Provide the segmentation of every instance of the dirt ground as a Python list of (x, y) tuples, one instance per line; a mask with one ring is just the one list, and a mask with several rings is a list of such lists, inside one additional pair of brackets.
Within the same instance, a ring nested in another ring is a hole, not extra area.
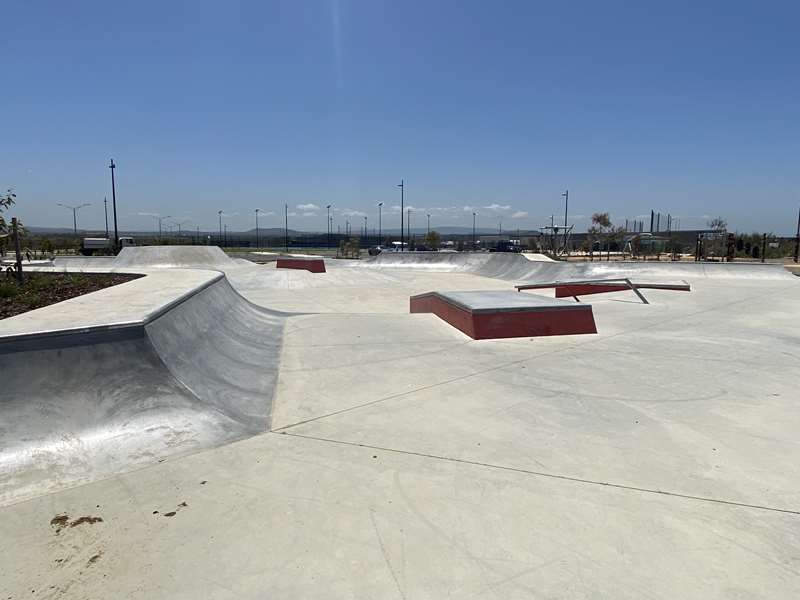
[(20, 287), (15, 278), (5, 275), (0, 278), (0, 319), (9, 317), (118, 284), (140, 277), (140, 275), (120, 274), (49, 273), (24, 273), (24, 281)]

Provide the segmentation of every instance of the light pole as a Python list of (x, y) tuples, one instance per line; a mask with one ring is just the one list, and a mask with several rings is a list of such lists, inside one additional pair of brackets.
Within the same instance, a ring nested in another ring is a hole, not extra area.
[(566, 250), (567, 243), (567, 230), (568, 208), (568, 203), (569, 193), (568, 188), (562, 195), (565, 199), (565, 214), (564, 225), (565, 229), (564, 236), (564, 246)]
[(86, 203), (76, 206), (67, 205), (62, 203), (57, 203), (57, 205), (61, 206), (73, 211), (73, 216), (74, 234), (77, 238), (77, 211), (81, 208), (86, 207), (91, 205), (90, 203)]
[(378, 234), (377, 245), (382, 245), (382, 230), (381, 232), (382, 226), (382, 210), (383, 202), (381, 202), (377, 204), (379, 211), (379, 221)]
[(259, 238), (259, 215), (260, 209), (256, 207), (255, 211), (256, 233), (256, 249), (260, 249)]
[(403, 218), (404, 220), (404, 181), (405, 180), (401, 179), (401, 184), (397, 185), (401, 190), (401, 212), (400, 210), (401, 218), (401, 251), (404, 251), (404, 235), (403, 231), (404, 225)]
[(409, 244), (409, 249), (410, 251), (412, 241), (411, 230), (411, 215), (412, 211), (410, 207), (408, 210), (407, 208), (407, 216), (406, 220), (408, 244)]
[(367, 243), (367, 239), (368, 231), (367, 226), (368, 218), (366, 215), (363, 217), (364, 221), (364, 235), (365, 243)]
[(288, 255), (288, 203), (285, 203), (285, 251)]
[(327, 221), (326, 219), (327, 227), (327, 244), (329, 250), (331, 247), (331, 231), (332, 227), (330, 213), (331, 206), (330, 204), (326, 206), (327, 212)]
[(223, 226), (222, 221), (223, 211), (219, 209), (218, 213), (219, 219), (219, 239), (220, 245), (222, 245), (223, 235)]
[(117, 219), (116, 203), (115, 186), (115, 170), (116, 166), (112, 157), (110, 160), (111, 177), (112, 181), (112, 194), (113, 216), (114, 220), (115, 240), (115, 251), (119, 251), (119, 241)]
[(797, 263), (800, 257), (800, 209), (798, 212), (798, 220), (796, 238), (795, 249), (794, 262)]
[(178, 229), (178, 237), (180, 240), (180, 238), (182, 234), (182, 226), (187, 223), (191, 221), (187, 219), (188, 220), (180, 221), (175, 221), (174, 224), (177, 225)]
[(158, 222), (158, 232), (159, 232), (158, 236), (159, 244), (161, 243), (162, 235), (162, 222), (164, 219), (171, 218), (170, 214), (166, 216), (153, 215), (154, 217)]
[(105, 223), (106, 239), (108, 239), (109, 233), (108, 220), (107, 201), (107, 197), (104, 197), (104, 205)]
[(472, 250), (475, 251), (476, 249), (476, 212), (472, 212), (473, 220), (473, 234), (472, 239), (473, 237), (473, 243)]
[(430, 221), (431, 215), (429, 214), (427, 214), (427, 232), (428, 238), (430, 235)]

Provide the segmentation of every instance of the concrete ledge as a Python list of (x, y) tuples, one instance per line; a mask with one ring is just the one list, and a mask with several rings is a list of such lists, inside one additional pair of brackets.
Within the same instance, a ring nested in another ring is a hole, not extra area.
[(321, 273), (326, 272), (325, 264), (323, 258), (313, 258), (293, 257), (282, 256), (277, 259), (276, 267), (279, 268), (306, 270), (313, 273)]
[(5, 351), (17, 351), (15, 346), (9, 348), (8, 344), (35, 337), (40, 339), (78, 334), (89, 335), (130, 327), (142, 327), (195, 294), (223, 278), (225, 274), (215, 271), (180, 269), (155, 271), (115, 269), (114, 272), (144, 273), (143, 277), (11, 317), (0, 320), (0, 345), (5, 346)]
[(432, 313), (474, 339), (487, 339), (597, 333), (591, 305), (574, 303), (540, 296), (524, 295), (513, 292), (497, 291), (469, 291), (465, 292), (431, 292), (410, 297), (410, 313)]

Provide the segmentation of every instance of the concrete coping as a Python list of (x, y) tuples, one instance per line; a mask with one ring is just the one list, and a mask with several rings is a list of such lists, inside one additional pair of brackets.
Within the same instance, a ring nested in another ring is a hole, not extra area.
[(0, 320), (0, 344), (25, 339), (67, 335), (76, 333), (87, 334), (131, 327), (142, 327), (193, 295), (225, 277), (223, 273), (217, 271), (193, 269), (147, 270), (132, 270), (114, 269), (115, 273), (143, 274), (143, 277), (11, 317)]
[(445, 291), (443, 292), (429, 292), (413, 296), (411, 300), (429, 297), (435, 297), (443, 301), (474, 314), (506, 312), (528, 312), (562, 310), (591, 310), (591, 304), (580, 303), (530, 294), (521, 294), (515, 291)]

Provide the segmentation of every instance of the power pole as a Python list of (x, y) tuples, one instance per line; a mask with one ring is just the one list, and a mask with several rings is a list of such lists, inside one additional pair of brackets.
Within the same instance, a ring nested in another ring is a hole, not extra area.
[(431, 215), (429, 214), (427, 214), (427, 232), (428, 238), (430, 235), (430, 221)]
[(108, 219), (107, 202), (107, 197), (104, 197), (104, 205), (105, 221), (105, 225), (106, 239), (108, 239), (109, 233)]
[(565, 229), (564, 238), (564, 244), (566, 248), (567, 241), (567, 234), (568, 212), (568, 205), (569, 191), (568, 189), (561, 195), (565, 197), (565, 212), (564, 225)]
[(116, 206), (115, 183), (115, 170), (116, 166), (112, 157), (110, 160), (110, 164), (112, 184), (112, 197), (113, 213), (115, 236), (115, 251), (119, 251), (119, 238), (118, 234), (117, 213)]
[(259, 215), (260, 209), (255, 209), (256, 232), (256, 249), (260, 249), (259, 238), (259, 221), (258, 217)]
[(288, 252), (288, 203), (286, 203), (285, 206), (285, 250), (287, 254)]
[(220, 245), (222, 245), (223, 234), (222, 217), (223, 211), (219, 209), (218, 213), (219, 217), (219, 237)]

